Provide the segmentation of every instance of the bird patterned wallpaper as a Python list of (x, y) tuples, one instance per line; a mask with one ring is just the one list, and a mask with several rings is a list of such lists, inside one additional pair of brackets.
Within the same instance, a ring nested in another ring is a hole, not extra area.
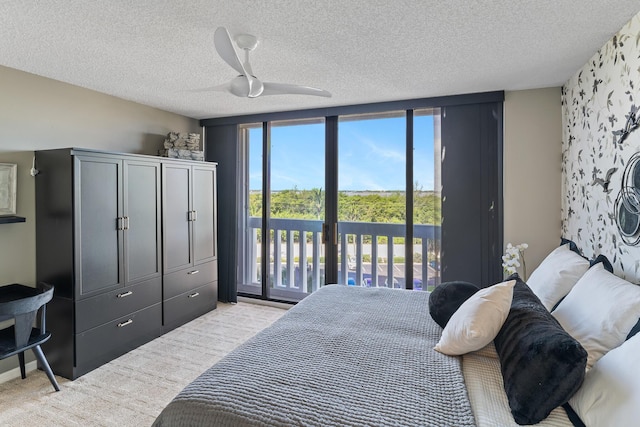
[(640, 15), (639, 13), (596, 53), (562, 88), (563, 135), (562, 140), (562, 236), (574, 241), (586, 257), (591, 258), (601, 254), (609, 258), (616, 274), (633, 282), (640, 282), (640, 129), (636, 129), (640, 124), (639, 110), (640, 106)]

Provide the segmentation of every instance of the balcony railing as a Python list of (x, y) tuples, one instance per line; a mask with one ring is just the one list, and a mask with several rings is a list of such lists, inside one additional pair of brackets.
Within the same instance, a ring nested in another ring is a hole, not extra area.
[[(350, 222), (340, 222), (338, 232), (339, 242), (339, 283), (360, 286), (406, 288), (404, 261), (406, 257), (404, 244), (394, 244), (394, 238), (405, 237), (405, 224)], [(283, 219), (271, 218), (270, 223), (270, 285), (272, 296), (298, 300), (319, 288), (324, 282), (324, 247), (321, 243), (322, 220)], [(425, 289), (439, 284), (439, 225), (414, 225), (414, 242), (413, 289)], [(247, 234), (244, 283), (260, 284), (261, 243), (258, 237), (262, 218), (250, 217), (248, 226), (250, 230)]]

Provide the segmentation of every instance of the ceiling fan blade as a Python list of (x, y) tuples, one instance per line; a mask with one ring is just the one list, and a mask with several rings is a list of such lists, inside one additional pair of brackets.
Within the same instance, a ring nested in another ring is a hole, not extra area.
[(201, 88), (195, 89), (190, 90), (190, 92), (199, 92), (220, 91), (229, 91), (229, 90), (231, 86), (230, 82), (210, 87)]
[(289, 94), (310, 95), (326, 97), (330, 97), (333, 95), (328, 91), (312, 87), (281, 83), (263, 82), (264, 89), (261, 95), (280, 95)]
[(218, 27), (214, 34), (214, 42), (216, 50), (222, 59), (226, 62), (240, 74), (245, 76), (247, 73), (242, 63), (239, 58), (231, 40), (228, 30), (224, 27)]
[(262, 82), (256, 78), (251, 76), (247, 76), (247, 78), (249, 85), (249, 93), (247, 96), (250, 98), (255, 98), (262, 95), (264, 91), (264, 86)]

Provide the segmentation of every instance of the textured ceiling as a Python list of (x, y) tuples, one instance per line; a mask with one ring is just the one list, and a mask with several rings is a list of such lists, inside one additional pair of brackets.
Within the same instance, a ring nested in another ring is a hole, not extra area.
[[(195, 118), (205, 118), (344, 105), (496, 90), (512, 90), (559, 86), (573, 74), (640, 9), (638, 0), (535, 0), (526, 2), (510, 0), (424, 0), (420, 1), (384, 0), (271, 0), (114, 0), (102, 3), (91, 0), (1, 0), (0, 5), (0, 64)], [(193, 90), (225, 83), (237, 74), (214, 52), (213, 35), (218, 26), (226, 26), (232, 35), (248, 33), (258, 36), (260, 43), (251, 60), (255, 74), (262, 80), (315, 86), (332, 92), (333, 98), (292, 95), (245, 99), (222, 92), (197, 92)]]

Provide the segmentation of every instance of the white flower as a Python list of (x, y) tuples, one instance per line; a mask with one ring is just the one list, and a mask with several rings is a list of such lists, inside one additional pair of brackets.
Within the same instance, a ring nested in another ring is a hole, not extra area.
[(523, 275), (523, 279), (526, 280), (526, 266), (524, 262), (524, 250), (528, 248), (528, 244), (524, 243), (519, 244), (514, 246), (510, 243), (508, 243), (505, 250), (505, 255), (502, 256), (502, 265), (506, 274), (510, 275), (517, 272), (517, 270), (521, 265), (520, 258), (522, 258)]

